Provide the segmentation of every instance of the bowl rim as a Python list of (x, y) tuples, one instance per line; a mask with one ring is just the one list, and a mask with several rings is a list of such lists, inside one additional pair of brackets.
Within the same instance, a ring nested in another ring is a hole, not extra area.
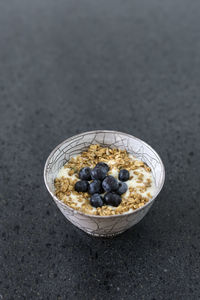
[[(100, 219), (109, 218), (113, 218), (127, 216), (136, 213), (141, 210), (142, 210), (154, 202), (155, 199), (161, 191), (163, 187), (165, 180), (165, 168), (162, 160), (158, 153), (147, 143), (144, 141), (130, 134), (125, 133), (123, 132), (112, 130), (95, 130), (91, 131), (86, 131), (72, 136), (68, 138), (56, 146), (50, 153), (46, 160), (43, 173), (45, 185), (48, 191), (52, 197), (55, 202), (57, 202), (73, 212), (73, 213), (82, 215), (87, 217), (94, 218), (102, 218)], [(105, 133), (105, 132), (109, 133), (122, 134), (135, 139), (143, 143), (154, 152), (160, 162), (162, 171), (162, 180), (160, 185), (157, 191), (153, 197), (145, 204), (141, 207), (133, 211), (128, 213), (108, 216), (104, 216), (88, 214), (82, 212), (74, 209), (64, 203), (57, 198), (51, 191), (48, 185), (46, 177), (47, 171), (47, 165), (49, 161), (52, 156), (57, 150), (59, 148), (69, 140), (72, 138), (76, 138), (83, 135), (84, 134)]]

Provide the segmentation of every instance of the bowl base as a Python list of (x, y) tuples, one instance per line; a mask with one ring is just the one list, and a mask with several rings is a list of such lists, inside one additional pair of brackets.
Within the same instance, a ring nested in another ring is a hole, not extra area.
[(101, 234), (89, 232), (87, 232), (83, 230), (81, 231), (83, 231), (89, 235), (92, 236), (102, 238), (112, 238), (116, 236), (121, 234), (127, 230), (128, 229), (114, 233), (110, 234)]

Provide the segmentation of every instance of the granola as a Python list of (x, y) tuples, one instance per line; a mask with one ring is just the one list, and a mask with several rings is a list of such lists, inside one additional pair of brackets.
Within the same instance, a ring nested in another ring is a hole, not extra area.
[[(70, 159), (60, 170), (54, 183), (55, 187), (55, 194), (58, 199), (70, 207), (86, 214), (105, 216), (107, 216), (128, 213), (141, 207), (152, 198), (155, 188), (151, 168), (143, 162), (138, 160), (126, 151), (116, 148), (112, 149), (95, 144), (90, 146), (90, 147), (79, 155), (70, 158)], [(125, 169), (129, 171), (130, 177), (126, 183), (128, 186), (127, 192), (122, 195), (122, 200), (119, 206), (115, 207), (109, 205), (105, 205), (96, 208), (90, 205), (90, 196), (88, 192), (77, 192), (74, 187), (79, 178), (79, 171), (84, 167), (94, 168), (98, 162), (105, 162), (110, 168), (108, 175), (111, 175), (117, 178), (118, 174), (121, 169)]]

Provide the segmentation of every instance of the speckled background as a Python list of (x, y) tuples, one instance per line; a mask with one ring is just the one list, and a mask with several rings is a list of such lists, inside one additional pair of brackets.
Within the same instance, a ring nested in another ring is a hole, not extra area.
[[(200, 204), (199, 200), (200, 128), (200, 2), (196, 0), (170, 0), (166, 1), (152, 0), (75, 0), (0, 0), (0, 299), (62, 299), (99, 300), (104, 299), (145, 300), (174, 299), (179, 300), (200, 299)], [(110, 129), (123, 131), (137, 136), (151, 144), (162, 157), (166, 167), (166, 185), (151, 210), (141, 223), (115, 239), (99, 239), (88, 236), (67, 222), (55, 206), (43, 184), (43, 167), (48, 154), (58, 143), (75, 134), (92, 129)]]

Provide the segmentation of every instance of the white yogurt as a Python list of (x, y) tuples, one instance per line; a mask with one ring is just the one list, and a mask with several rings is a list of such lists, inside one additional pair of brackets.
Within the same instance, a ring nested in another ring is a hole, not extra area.
[[(135, 175), (133, 170), (129, 171), (131, 180), (125, 181), (128, 186), (129, 189), (130, 187), (134, 188), (137, 193), (142, 195), (144, 197), (151, 198), (146, 194), (150, 193), (151, 197), (153, 197), (156, 189), (152, 174), (151, 172), (147, 172), (143, 167), (138, 167), (135, 171), (139, 173), (140, 174), (141, 172), (144, 176), (141, 183), (137, 182), (138, 180), (138, 175)], [(57, 175), (57, 178), (65, 177), (66, 178), (70, 178), (73, 180), (77, 179), (75, 175), (69, 175), (70, 168), (67, 168), (63, 166), (59, 171)], [(110, 174), (117, 179), (118, 179), (119, 170), (116, 168), (112, 168), (112, 164), (116, 162), (111, 160), (111, 161), (107, 162), (110, 167), (109, 175)], [(73, 201), (73, 202), (77, 204), (77, 207), (82, 207), (80, 206), (84, 203), (84, 199), (82, 202), (78, 201), (78, 197), (72, 192), (70, 196)], [(144, 186), (144, 182), (146, 182), (149, 178), (151, 181), (151, 186), (146, 188), (148, 189), (144, 192), (142, 192), (138, 189), (143, 186)], [(126, 193), (121, 196), (125, 199), (128, 199), (130, 193), (128, 189)], [(134, 156), (130, 155), (128, 156), (133, 160), (137, 160)], [(133, 211), (133, 209), (129, 209), (129, 211), (125, 212), (124, 213), (124, 214)], [(96, 210), (96, 208), (92, 208), (92, 212)], [(111, 207), (112, 209), (116, 209), (116, 207)], [(73, 157), (76, 158), (76, 156)]]

